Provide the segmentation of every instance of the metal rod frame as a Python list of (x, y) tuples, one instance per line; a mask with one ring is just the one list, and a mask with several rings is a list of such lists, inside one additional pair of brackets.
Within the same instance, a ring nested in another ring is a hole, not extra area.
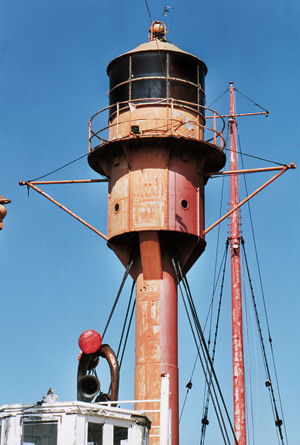
[[(287, 166), (283, 165), (282, 166), (265, 168), (260, 168), (250, 169), (238, 170), (228, 171), (218, 172), (208, 173), (204, 176), (207, 176), (212, 177), (210, 176), (216, 177), (225, 175), (238, 174), (256, 173), (274, 171), (282, 170), (282, 169)], [(293, 169), (294, 169), (296, 164), (293, 163), (289, 164), (288, 168)]]
[(270, 184), (285, 172), (289, 169), (294, 168), (295, 168), (294, 164), (290, 164), (282, 167), (280, 172), (273, 177), (252, 193), (232, 209), (229, 211), (219, 219), (207, 229), (203, 233), (206, 234), (234, 212), (236, 210), (246, 203), (247, 202), (253, 197)]
[(49, 185), (58, 184), (74, 184), (87, 183), (91, 183), (108, 182), (108, 179), (89, 179), (87, 180), (69, 180), (49, 181), (30, 181), (26, 182), (22, 181), (19, 182), (20, 185), (28, 185), (28, 183), (36, 185), (36, 184), (40, 185), (51, 184)]
[(108, 239), (107, 237), (91, 225), (74, 213), (44, 192), (31, 182), (26, 182), (20, 181), (19, 184), (22, 185), (26, 185), (30, 187), (55, 204), (60, 208), (86, 226), (97, 234), (101, 237), (107, 241)]

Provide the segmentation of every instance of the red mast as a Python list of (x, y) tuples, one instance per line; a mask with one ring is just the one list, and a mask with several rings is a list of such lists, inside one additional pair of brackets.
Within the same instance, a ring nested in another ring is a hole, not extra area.
[[(240, 255), (240, 240), (241, 240), (239, 228), (239, 209), (231, 213), (230, 224), (231, 256), (231, 276), (232, 310), (232, 340), (233, 362), (233, 383), (234, 405), (234, 427), (238, 445), (246, 445), (246, 430), (245, 407), (244, 361), (243, 356), (243, 342), (242, 309), (241, 278)], [(229, 121), (230, 129), (230, 171), (237, 171), (236, 128), (233, 82), (230, 82), (230, 117)], [(238, 182), (237, 173), (230, 175), (230, 203), (231, 209), (238, 205)]]

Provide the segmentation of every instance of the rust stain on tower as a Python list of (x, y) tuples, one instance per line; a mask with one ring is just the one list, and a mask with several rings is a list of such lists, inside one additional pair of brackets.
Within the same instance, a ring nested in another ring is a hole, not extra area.
[[(149, 41), (113, 60), (107, 68), (110, 84), (109, 123), (107, 128), (101, 128), (102, 110), (90, 119), (90, 150), (88, 160), (91, 167), (97, 172), (109, 178), (108, 203), (108, 244), (125, 266), (134, 258), (131, 274), (136, 282), (136, 345), (135, 368), (135, 400), (159, 399), (161, 374), (170, 374), (170, 406), (172, 414), (172, 445), (178, 445), (178, 367), (177, 316), (177, 281), (172, 264), (172, 258), (178, 259), (185, 274), (205, 249), (204, 229), (204, 187), (210, 172), (218, 171), (225, 163), (223, 148), (222, 128), (217, 132), (216, 113), (205, 108), (204, 80), (207, 70), (206, 65), (199, 59), (166, 42), (166, 28), (162, 22), (153, 22), (149, 32)], [(153, 435), (158, 434), (159, 414), (153, 414), (152, 419)], [(151, 437), (151, 445), (159, 443), (159, 437)], [(135, 409), (146, 409), (146, 404), (137, 403)], [(158, 409), (160, 405), (155, 403), (150, 409)], [(105, 133), (108, 129), (108, 136), (105, 140)]]

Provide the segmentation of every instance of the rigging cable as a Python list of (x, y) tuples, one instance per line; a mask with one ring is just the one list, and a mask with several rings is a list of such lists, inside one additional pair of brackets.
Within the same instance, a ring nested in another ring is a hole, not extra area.
[(208, 108), (212, 108), (210, 107), (217, 101), (228, 91), (229, 91), (229, 88), (227, 88), (222, 94), (211, 103), (208, 107)]
[[(216, 244), (216, 248), (215, 263), (214, 268), (213, 287), (212, 298), (208, 314), (210, 313), (210, 324), (209, 333), (208, 346), (210, 346), (210, 339), (212, 327), (213, 306), (214, 298), (215, 293), (219, 276), (218, 274), (218, 278), (216, 278), (217, 270), (217, 263), (219, 250), (220, 232), (221, 227), (219, 223), (218, 225), (217, 238)], [(225, 178), (223, 174), (222, 188), (221, 191), (220, 203), (219, 214), (219, 218), (217, 219), (221, 219), (222, 213), (222, 207), (224, 190)], [(227, 145), (228, 132), (227, 131), (227, 136), (225, 146)], [(206, 324), (205, 322), (204, 330), (205, 332), (205, 328)], [(222, 266), (223, 258), (222, 260), (221, 264)], [(225, 167), (224, 165), (223, 172)], [(221, 267), (220, 265), (220, 269), (221, 271)], [(220, 270), (219, 273), (220, 275)]]
[[(213, 306), (214, 296), (219, 279), (224, 259), (224, 256), (223, 256), (217, 278), (215, 279), (216, 281), (213, 290), (213, 294), (206, 319), (203, 330), (203, 332), (205, 332), (206, 326), (211, 312), (213, 311), (212, 306)], [(198, 357), (198, 353), (197, 351), (190, 379), (186, 386), (187, 390), (183, 404), (180, 415), (179, 422), (180, 422), (185, 406), (185, 405), (189, 391), (192, 387), (192, 380), (194, 373)], [(208, 341), (208, 348), (209, 350), (210, 342), (210, 338)], [(206, 393), (206, 380), (205, 382), (205, 386), (204, 393)], [(205, 402), (203, 404), (203, 411), (205, 406)], [(205, 396), (204, 399), (205, 400)]]
[[(217, 264), (218, 252), (220, 236), (220, 225), (219, 223), (218, 227), (217, 244), (215, 260), (214, 276), (213, 285), (213, 293), (214, 295), (216, 284), (216, 274)], [(222, 215), (222, 207), (224, 191), (225, 178), (223, 174), (222, 188), (221, 191), (220, 201), (219, 218), (217, 219), (220, 219)], [(226, 141), (225, 142), (225, 147), (227, 146), (229, 131), (227, 131)], [(224, 171), (225, 169), (225, 165), (223, 169)], [(227, 130), (229, 129), (229, 125), (228, 124), (228, 128)]]
[[(129, 301), (126, 313), (122, 331), (118, 349), (117, 354), (117, 359), (118, 359), (124, 334), (130, 308), (135, 284), (134, 280), (131, 289)], [(132, 320), (133, 315), (135, 307), (135, 299), (132, 308), (128, 326), (127, 329), (125, 339), (123, 346), (120, 360), (118, 360), (119, 365), (119, 371), (120, 371), (125, 351)], [(110, 394), (111, 390), (111, 382), (108, 390), (108, 394)]]
[[(217, 339), (219, 324), (221, 309), (221, 307), (223, 292), (225, 276), (228, 250), (229, 246), (229, 239), (227, 239), (226, 244), (225, 250), (223, 258), (224, 263), (222, 280), (221, 285), (219, 303), (218, 308), (218, 312), (215, 331), (213, 348), (211, 360), (213, 366), (214, 362)], [(212, 374), (212, 368), (206, 370), (209, 374), (209, 383), (207, 387), (206, 403), (202, 418), (201, 437), (200, 441), (200, 445), (203, 445), (204, 443), (206, 428), (208, 424), (208, 418), (207, 420), (211, 392)]]
[(133, 280), (133, 282), (129, 299), (129, 301), (125, 317), (122, 331), (118, 348), (117, 353), (117, 357), (118, 359), (119, 355), (123, 339), (127, 322), (129, 312), (131, 304), (135, 283)]
[[(219, 277), (220, 276), (223, 259), (222, 259), (217, 279), (216, 278), (217, 262), (219, 245), (221, 224), (218, 224), (217, 246), (216, 250), (215, 263), (214, 273), (213, 286), (213, 292), (211, 301), (204, 327), (203, 331), (205, 331), (205, 328), (208, 321), (209, 315), (209, 314), (213, 312), (213, 307), (214, 297)], [(224, 190), (225, 178), (223, 174), (223, 177), (220, 201), (219, 218), (220, 219), (221, 219), (222, 211), (222, 207)], [(227, 146), (229, 131), (227, 131), (225, 146)], [(210, 326), (210, 333), (211, 331), (211, 324)], [(223, 169), (224, 170), (225, 169), (225, 165)], [(212, 320), (212, 316), (211, 314), (211, 318)]]
[[(238, 443), (234, 431), (220, 386), (210, 358), (209, 352), (197, 314), (186, 277), (184, 277), (179, 262), (175, 262), (174, 258), (172, 258), (172, 262), (186, 311), (195, 343), (198, 352), (201, 365), (206, 379), (207, 379), (207, 375), (205, 371), (209, 366), (211, 370), (214, 381), (212, 384), (212, 390), (211, 397), (224, 442), (229, 444), (230, 442), (225, 422), (220, 405), (217, 394), (219, 394), (223, 407), (228, 422), (236, 444)], [(182, 279), (183, 286), (185, 290), (188, 302), (197, 333), (200, 346), (202, 351), (203, 357), (201, 356), (198, 343), (194, 329), (192, 325), (191, 318), (187, 306), (180, 282)], [(206, 366), (204, 364), (203, 359), (205, 360)], [(215, 387), (216, 384), (217, 390)]]
[[(128, 325), (126, 333), (123, 347), (119, 364), (120, 370), (121, 368), (121, 367), (124, 355), (130, 329), (134, 312), (136, 302), (134, 298)], [(126, 315), (122, 334), (120, 342), (119, 350), (118, 351), (117, 357), (119, 357), (119, 353), (125, 327), (128, 316), (132, 298), (135, 285), (135, 282), (133, 281), (130, 298)]]
[[(248, 206), (250, 223), (252, 234), (257, 265), (262, 296), (264, 310), (266, 321), (267, 327), (272, 358), (275, 375), (276, 384), (278, 393), (284, 428), (287, 444), (288, 445), (288, 440), (283, 411), (281, 397), (278, 380), (276, 367), (274, 353), (272, 344), (272, 340), (269, 323), (267, 312), (265, 296), (263, 286), (260, 265), (258, 257), (258, 253), (256, 241), (255, 237), (253, 221), (250, 207), (250, 203), (248, 200)], [(236, 122), (238, 142), (239, 148), (241, 152), (241, 144), (240, 137), (238, 129), (237, 122)], [(244, 181), (246, 193), (248, 196), (248, 189), (245, 174), (244, 177)], [(244, 168), (243, 157), (241, 157), (242, 165), (243, 170)], [(278, 423), (280, 423), (280, 419), (278, 419)], [(275, 420), (276, 427), (278, 425)]]
[(269, 113), (270, 112), (258, 104), (256, 103), (251, 99), (239, 91), (234, 87), (234, 90), (240, 94), (251, 102), (259, 108), (266, 112), (268, 116)]
[[(210, 339), (212, 327), (212, 321), (213, 311), (214, 297), (217, 285), (221, 271), (222, 263), (223, 265), (224, 255), (221, 263), (218, 276), (216, 279), (217, 263), (219, 248), (220, 232), (221, 226), (219, 223), (218, 227), (216, 247), (215, 265), (214, 270), (213, 286), (213, 290), (212, 297), (207, 316), (203, 331), (205, 332), (205, 328), (210, 314), (210, 323), (209, 334), (208, 345), (210, 348)], [(222, 213), (222, 207), (224, 190), (225, 178), (223, 175), (221, 194), (220, 201), (219, 218), (220, 220)], [(203, 414), (205, 409), (205, 400), (207, 400), (207, 396), (204, 395), (203, 402)], [(227, 146), (229, 131), (228, 132), (229, 127), (228, 125), (225, 146)], [(204, 394), (207, 394), (206, 380), (205, 382)], [(196, 354), (195, 364), (197, 359), (197, 355)], [(203, 415), (202, 420), (204, 419), (204, 415)], [(226, 93), (226, 90), (222, 95)], [(225, 165), (223, 169), (225, 169)]]
[[(190, 379), (186, 386), (187, 390), (183, 404), (180, 414), (179, 419), (179, 424), (180, 422), (182, 417), (186, 402), (188, 394), (190, 390), (191, 388), (192, 390), (192, 384), (193, 386), (191, 379)], [(195, 361), (192, 372), (192, 377), (195, 369), (196, 363), (196, 361), (198, 357), (198, 353)]]
[[(207, 359), (207, 361), (205, 357), (206, 365), (209, 363), (211, 373), (214, 377), (221, 399), (228, 421), (234, 437), (235, 442), (237, 445), (237, 441), (235, 433), (226, 405), (215, 371), (213, 366), (205, 340), (198, 317), (196, 309), (194, 304), (189, 286), (186, 277), (184, 277), (181, 269), (180, 263), (178, 261), (178, 268), (183, 279), (183, 280), (191, 309), (193, 312), (193, 317), (197, 325), (197, 329), (200, 335), (201, 340), (202, 340)], [(213, 384), (210, 385), (213, 386)]]
[[(214, 398), (216, 394), (214, 390), (214, 397), (212, 394), (212, 401), (215, 411), (220, 428), (224, 443), (230, 445), (230, 443), (223, 417), (222, 416), (221, 410), (216, 396), (216, 402)], [(205, 367), (201, 356), (198, 344), (194, 330), (192, 324), (185, 299), (180, 285), (179, 282), (178, 282), (183, 301), (189, 322), (194, 339), (195, 343), (197, 349), (200, 362), (205, 375)], [(174, 262), (174, 264), (173, 265), (177, 276), (177, 270)], [(202, 346), (201, 343), (200, 341), (200, 345)], [(217, 406), (218, 404), (218, 408), (217, 410)], [(219, 408), (219, 413), (218, 411)], [(221, 415), (221, 420), (220, 418)], [(222, 419), (222, 424), (221, 422)], [(224, 432), (223, 430), (224, 427)], [(226, 433), (226, 438), (225, 436)]]
[[(246, 410), (246, 423), (248, 443), (250, 444), (250, 430), (252, 433), (252, 441), (253, 445), (255, 444), (254, 435), (255, 430), (254, 425), (254, 412), (253, 408), (252, 385), (251, 360), (250, 359), (249, 334), (248, 312), (246, 301), (249, 301), (249, 297), (248, 292), (246, 286), (244, 268), (244, 263), (241, 263), (241, 274), (243, 278), (243, 284), (244, 288), (241, 296), (247, 296), (247, 300), (245, 297), (242, 298), (242, 306), (243, 322), (245, 326), (244, 332), (246, 332), (247, 358), (248, 356), (248, 380), (249, 396), (245, 389), (246, 402), (248, 407)], [(254, 342), (255, 350), (255, 362), (257, 366), (257, 361), (256, 346)], [(252, 329), (254, 327), (252, 310), (250, 314), (252, 322)], [(253, 338), (255, 338), (255, 330), (253, 329)]]
[[(236, 151), (236, 153), (259, 160), (266, 162), (272, 163), (276, 165), (285, 166), (287, 165), (285, 163), (281, 163), (263, 158), (240, 152), (242, 151)], [(239, 91), (235, 88), (233, 89), (246, 98), (255, 105), (264, 111), (268, 114), (269, 114), (268, 110), (267, 110), (259, 105)], [(229, 91), (229, 87), (228, 89), (224, 91), (221, 95), (210, 104), (208, 108), (209, 108), (218, 100), (228, 91)], [(226, 148), (227, 144), (226, 144), (224, 148), (224, 150), (231, 151), (233, 151), (228, 148)]]
[[(194, 304), (191, 298), (191, 294), (188, 285), (187, 281), (183, 281), (184, 286), (187, 294), (188, 300), (196, 328), (198, 332), (198, 336), (204, 357), (206, 366), (205, 369), (202, 365), (205, 376), (206, 382), (208, 383), (207, 375), (205, 371), (208, 369), (208, 361), (210, 364), (211, 370), (214, 374), (215, 379), (217, 387), (219, 391), (229, 422), (233, 432), (234, 433), (223, 397), (219, 386), (218, 381), (213, 368), (210, 358), (208, 348), (206, 344), (205, 340), (195, 308)], [(219, 403), (217, 397), (216, 391), (212, 382), (211, 386), (214, 392), (216, 399), (220, 412), (220, 416), (222, 420), (224, 427), (227, 438), (228, 436), (227, 431), (224, 420)], [(181, 271), (180, 265), (178, 264), (180, 271)], [(213, 401), (213, 399), (211, 392), (211, 397)], [(221, 428), (220, 421), (219, 423)], [(182, 276), (182, 271), (181, 274)]]
[(147, 0), (145, 0), (146, 7), (147, 9), (151, 24), (152, 24), (152, 20), (149, 8)]
[[(181, 411), (179, 421), (180, 422), (185, 406), (186, 400), (187, 400), (187, 396), (189, 392), (192, 387), (192, 380), (198, 358), (199, 356), (197, 351), (190, 379), (186, 386), (187, 390), (184, 401)], [(204, 333), (208, 320), (210, 312), (212, 312), (212, 306), (217, 285), (221, 273), (222, 267), (226, 253), (226, 250), (223, 255), (223, 256), (218, 274), (216, 281), (216, 283), (213, 290), (213, 295), (208, 312), (208, 313), (203, 330)], [(206, 393), (206, 380), (205, 383), (205, 388), (204, 392)], [(203, 404), (203, 411), (205, 407), (205, 401)], [(209, 346), (210, 340), (208, 340), (208, 348), (209, 350)]]
[(244, 247), (245, 242), (242, 237), (241, 242), (243, 249), (244, 256), (246, 268), (248, 276), (249, 283), (254, 309), (256, 320), (259, 336), (263, 358), (267, 380), (266, 380), (265, 384), (269, 391), (271, 401), (274, 415), (275, 424), (278, 428), (279, 433), (282, 445), (284, 444), (282, 431), (281, 425), (282, 427), (282, 421), (279, 416), (276, 404), (275, 396), (273, 388), (271, 381), (271, 377), (269, 369), (263, 337), (259, 318), (253, 288), (247, 259), (246, 255), (245, 246)]
[(121, 284), (114, 303), (110, 314), (104, 330), (102, 336), (102, 341), (104, 337), (111, 319), (117, 304), (121, 293), (127, 278), (129, 274), (131, 268), (134, 261), (134, 255), (131, 260), (129, 262), (126, 268)]
[(76, 162), (89, 155), (88, 154), (88, 153), (85, 154), (76, 159), (71, 161), (64, 165), (46, 174), (31, 180), (25, 182), (33, 182), (41, 179), (51, 175), (52, 174)]
[[(248, 157), (259, 160), (270, 163), (284, 167), (288, 164), (281, 163), (267, 159), (245, 153), (244, 153), (240, 151), (236, 150), (235, 153)], [(232, 150), (228, 148), (224, 147), (224, 151), (225, 150), (230, 152), (234, 150)], [(214, 177), (216, 177), (215, 175)]]
[[(222, 264), (224, 259), (224, 255), (220, 266), (218, 277), (216, 279), (217, 267), (217, 263), (219, 248), (220, 234), (221, 226), (219, 223), (218, 227), (216, 247), (215, 264), (214, 271), (213, 286), (213, 290), (211, 302), (209, 309), (207, 318), (204, 327), (203, 331), (205, 331), (206, 323), (207, 323), (209, 314), (210, 314), (210, 324), (209, 335), (208, 346), (210, 346), (210, 338), (212, 327), (212, 321), (213, 309), (214, 297), (221, 270)], [(222, 188), (221, 191), (220, 202), (219, 215), (219, 219), (221, 219), (222, 213), (222, 207), (224, 190), (225, 178), (223, 174)], [(225, 142), (225, 146), (227, 146), (229, 131), (227, 131), (226, 141)], [(224, 171), (225, 167), (225, 165), (223, 169)], [(228, 128), (229, 130), (229, 126), (228, 124)]]

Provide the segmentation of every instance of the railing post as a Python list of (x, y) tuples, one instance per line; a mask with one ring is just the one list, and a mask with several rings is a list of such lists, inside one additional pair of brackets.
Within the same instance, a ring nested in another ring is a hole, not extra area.
[(92, 123), (90, 118), (89, 120), (89, 154), (91, 151), (91, 144), (92, 130), (91, 131)]
[(169, 384), (170, 374), (162, 374), (161, 379), (161, 392), (160, 415), (160, 445), (171, 445), (170, 419), (169, 410)]
[(173, 135), (173, 108), (174, 102), (173, 104), (173, 99), (171, 99), (171, 135)]
[(213, 115), (213, 125), (214, 139), (214, 143), (216, 146), (216, 113), (214, 110)]
[(117, 137), (119, 133), (119, 101), (117, 104)]

